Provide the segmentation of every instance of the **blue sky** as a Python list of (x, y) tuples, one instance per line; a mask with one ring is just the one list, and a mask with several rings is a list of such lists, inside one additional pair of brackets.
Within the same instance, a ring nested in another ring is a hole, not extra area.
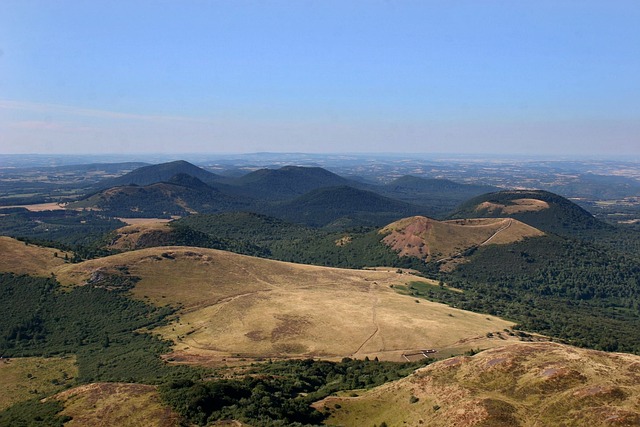
[(533, 154), (640, 154), (640, 2), (575, 0), (469, 1), (283, 1), (3, 0), (0, 4), (0, 153), (213, 152), (423, 152)]

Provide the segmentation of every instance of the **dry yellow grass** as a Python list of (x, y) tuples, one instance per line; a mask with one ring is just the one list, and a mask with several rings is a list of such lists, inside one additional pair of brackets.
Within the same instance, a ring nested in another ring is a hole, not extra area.
[(414, 216), (397, 221), (383, 228), (380, 232), (388, 234), (382, 241), (396, 251), (401, 256), (412, 256), (424, 259), (428, 261), (442, 260), (459, 255), (466, 250), (473, 247), (489, 244), (504, 244), (513, 243), (528, 237), (535, 237), (545, 235), (539, 230), (514, 219), (504, 218), (488, 218), (439, 221), (420, 216)]
[(176, 342), (176, 358), (201, 361), (238, 355), (242, 357), (289, 356), (354, 357), (375, 356), (388, 360), (403, 360), (402, 353), (425, 348), (444, 349), (459, 346), (468, 349), (477, 343), (465, 344), (467, 339), (484, 337), (488, 333), (509, 328), (513, 324), (497, 318), (459, 310), (443, 305), (398, 294), (392, 287), (420, 279), (415, 276), (388, 271), (339, 269), (301, 265), (256, 258), (210, 249), (174, 247), (139, 250), (63, 267), (56, 273), (63, 284), (82, 284), (95, 270), (126, 266), (131, 274), (141, 278), (132, 291), (134, 297), (160, 305), (173, 304), (182, 306), (179, 318), (169, 325), (154, 331)]
[(124, 218), (120, 217), (119, 220), (129, 225), (154, 225), (165, 224), (173, 220), (172, 219), (154, 218)]
[(170, 232), (171, 230), (168, 225), (169, 220), (155, 219), (150, 219), (146, 218), (141, 221), (131, 221), (131, 219), (121, 218), (119, 219), (131, 224), (115, 230), (116, 238), (107, 246), (111, 249), (124, 250), (133, 250), (139, 248), (146, 241), (157, 241), (159, 237)]
[(510, 205), (488, 202), (483, 202), (476, 207), (476, 211), (485, 210), (491, 213), (497, 212), (501, 214), (508, 215), (525, 212), (535, 212), (550, 208), (549, 204), (543, 200), (527, 198), (523, 198), (521, 199), (516, 199), (512, 200)]
[(0, 411), (18, 402), (28, 400), (41, 395), (46, 395), (57, 392), (73, 382), (78, 372), (74, 357), (52, 358), (29, 357), (25, 358), (0, 358), (0, 377), (1, 381), (0, 394)]
[(94, 383), (77, 387), (57, 394), (52, 398), (62, 402), (65, 408), (60, 414), (72, 417), (71, 421), (64, 424), (68, 427), (80, 426), (85, 427), (119, 426), (126, 427), (172, 427), (180, 425), (179, 418), (171, 409), (161, 403), (156, 387), (142, 384), (112, 383)]
[(9, 272), (19, 274), (28, 274), (42, 276), (48, 276), (58, 268), (65, 264), (64, 258), (65, 254), (69, 257), (73, 255), (57, 249), (40, 247), (22, 242), (6, 236), (0, 236), (0, 268), (0, 272)]
[(30, 211), (35, 212), (45, 211), (50, 210), (64, 210), (66, 205), (55, 202), (50, 203), (46, 203), (26, 205), (22, 205), (4, 206), (7, 208), (19, 208), (17, 207), (25, 208)]
[[(334, 425), (350, 426), (371, 425), (385, 422), (389, 425), (468, 426), (614, 426), (640, 425), (640, 357), (626, 354), (615, 354), (575, 348), (555, 343), (522, 343), (484, 351), (472, 357), (456, 357), (433, 364), (404, 379), (378, 387), (355, 398), (331, 397), (314, 405), (319, 408), (327, 407), (334, 413), (327, 422)], [(334, 409), (337, 403), (341, 409)]]

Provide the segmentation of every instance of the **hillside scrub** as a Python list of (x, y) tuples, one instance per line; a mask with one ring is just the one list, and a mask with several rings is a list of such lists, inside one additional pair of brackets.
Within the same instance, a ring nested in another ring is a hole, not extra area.
[(356, 360), (345, 358), (339, 363), (310, 360), (295, 360), (271, 362), (254, 366), (247, 371), (245, 376), (236, 378), (208, 381), (174, 381), (163, 385), (160, 389), (163, 399), (191, 423), (205, 425), (217, 420), (228, 419), (239, 420), (253, 425), (272, 426), (320, 424), (326, 415), (312, 408), (311, 403), (342, 390), (368, 389), (409, 375), (424, 363), (399, 363), (364, 360)]
[(67, 292), (62, 292), (58, 283), (53, 278), (37, 278), (0, 273), (0, 311), (3, 315), (0, 319), (0, 355), (4, 357), (44, 356), (60, 354), (76, 354), (79, 368), (79, 381), (125, 381), (155, 383), (178, 368), (166, 366), (158, 356), (169, 351), (170, 343), (159, 339), (149, 334), (136, 332), (140, 329), (160, 325), (171, 312), (170, 308), (157, 308), (129, 298), (119, 292), (89, 285), (75, 288)]
[(543, 238), (529, 239), (504, 248), (489, 246), (478, 249), (469, 263), (462, 264), (450, 275), (441, 277), (451, 286), (465, 291), (463, 293), (440, 290), (426, 290), (418, 295), (444, 302), (464, 309), (492, 314), (519, 322), (519, 328), (544, 334), (565, 340), (571, 344), (603, 350), (640, 353), (640, 268), (633, 257), (618, 254), (600, 247), (558, 237), (551, 236)]

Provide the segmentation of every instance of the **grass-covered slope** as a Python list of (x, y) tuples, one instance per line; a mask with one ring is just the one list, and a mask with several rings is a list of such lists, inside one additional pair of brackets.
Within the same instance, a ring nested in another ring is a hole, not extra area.
[[(402, 220), (391, 227), (390, 233), (379, 233), (375, 230), (359, 232), (327, 233), (295, 226), (265, 216), (224, 214), (219, 216), (195, 216), (179, 221), (184, 227), (193, 227), (203, 234), (232, 240), (242, 238), (242, 229), (250, 229), (251, 240), (243, 243), (263, 248), (270, 258), (324, 265), (356, 267), (384, 265), (415, 268), (465, 292), (453, 292), (444, 287), (428, 287), (409, 291), (415, 296), (433, 299), (474, 311), (500, 315), (518, 322), (523, 329), (542, 333), (563, 339), (577, 345), (617, 351), (640, 352), (640, 292), (638, 286), (640, 275), (634, 254), (621, 254), (603, 247), (554, 235), (535, 237), (541, 233), (515, 219), (509, 228), (497, 227), (502, 219), (482, 219), (475, 230), (473, 220), (465, 220), (468, 225), (427, 221)], [(433, 250), (442, 256), (445, 247), (451, 251), (462, 250), (462, 255), (454, 254), (449, 260), (433, 259), (427, 263), (415, 257), (424, 255), (421, 251)], [(482, 234), (470, 249), (461, 244), (467, 240), (456, 237), (460, 231), (465, 239), (478, 233)], [(392, 246), (388, 247), (382, 242), (387, 239)], [(436, 225), (444, 228), (436, 234)], [(466, 233), (469, 224), (473, 232)]]
[(10, 237), (0, 236), (0, 273), (32, 274), (38, 276), (50, 276), (56, 268), (64, 264), (66, 259), (73, 257), (71, 253), (51, 248), (47, 248), (34, 245), (19, 241)]
[(34, 357), (4, 358), (0, 359), (0, 378), (2, 378), (2, 386), (0, 390), (0, 412), (16, 403), (40, 397), (46, 396), (73, 385), (78, 375), (78, 370), (75, 357), (67, 356), (65, 357)]
[(401, 256), (410, 256), (433, 262), (443, 262), (457, 256), (461, 257), (466, 252), (474, 248), (490, 244), (508, 244), (532, 237), (539, 237), (545, 234), (540, 231), (519, 221), (508, 218), (467, 219), (463, 220), (439, 221), (421, 216), (416, 216), (402, 219), (386, 226), (379, 231), (385, 236), (382, 242), (395, 250)]
[(462, 356), (435, 363), (404, 379), (384, 385), (355, 397), (329, 397), (315, 407), (332, 412), (327, 424), (349, 426), (380, 425), (397, 426), (401, 425), (445, 427), (462, 426), (614, 426), (630, 426), (640, 424), (639, 386), (640, 357), (622, 354), (613, 354), (575, 348), (553, 343), (526, 343), (484, 351), (471, 357)]
[(415, 349), (457, 347), (460, 340), (479, 337), (486, 338), (486, 333), (507, 328), (512, 324), (493, 317), (460, 311), (445, 305), (423, 301), (419, 303), (412, 297), (398, 294), (391, 286), (402, 286), (408, 281), (421, 279), (392, 271), (364, 271), (308, 266), (268, 260), (208, 249), (176, 247), (167, 247), (133, 251), (63, 267), (56, 274), (64, 284), (82, 284), (100, 275), (118, 276), (120, 269), (125, 265), (129, 276), (138, 278), (130, 292), (135, 298), (161, 306), (169, 304), (180, 307), (179, 318), (155, 330), (176, 343), (177, 358), (189, 360), (229, 358), (239, 354), (250, 358), (285, 356), (317, 356), (332, 357), (376, 355), (385, 359), (402, 360), (401, 352)]
[(157, 387), (149, 385), (126, 383), (111, 382), (107, 383), (93, 383), (75, 387), (52, 396), (47, 400), (59, 402), (64, 408), (58, 415), (71, 418), (64, 427), (138, 426), (159, 427), (177, 427), (182, 425), (179, 415), (161, 400)]

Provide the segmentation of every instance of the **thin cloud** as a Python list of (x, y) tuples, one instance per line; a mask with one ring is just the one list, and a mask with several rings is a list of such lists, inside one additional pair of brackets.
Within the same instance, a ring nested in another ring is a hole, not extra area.
[(35, 120), (28, 120), (26, 121), (22, 121), (11, 123), (6, 127), (13, 129), (32, 131), (49, 131), (66, 132), (91, 131), (95, 129), (87, 126), (80, 126), (67, 122), (58, 122)]
[(37, 103), (25, 101), (0, 100), (0, 109), (16, 111), (26, 111), (30, 112), (51, 114), (55, 113), (80, 116), (100, 118), (132, 120), (159, 121), (175, 121), (197, 123), (210, 123), (210, 120), (181, 116), (156, 115), (125, 113), (114, 111), (84, 108), (64, 105), (43, 103)]

